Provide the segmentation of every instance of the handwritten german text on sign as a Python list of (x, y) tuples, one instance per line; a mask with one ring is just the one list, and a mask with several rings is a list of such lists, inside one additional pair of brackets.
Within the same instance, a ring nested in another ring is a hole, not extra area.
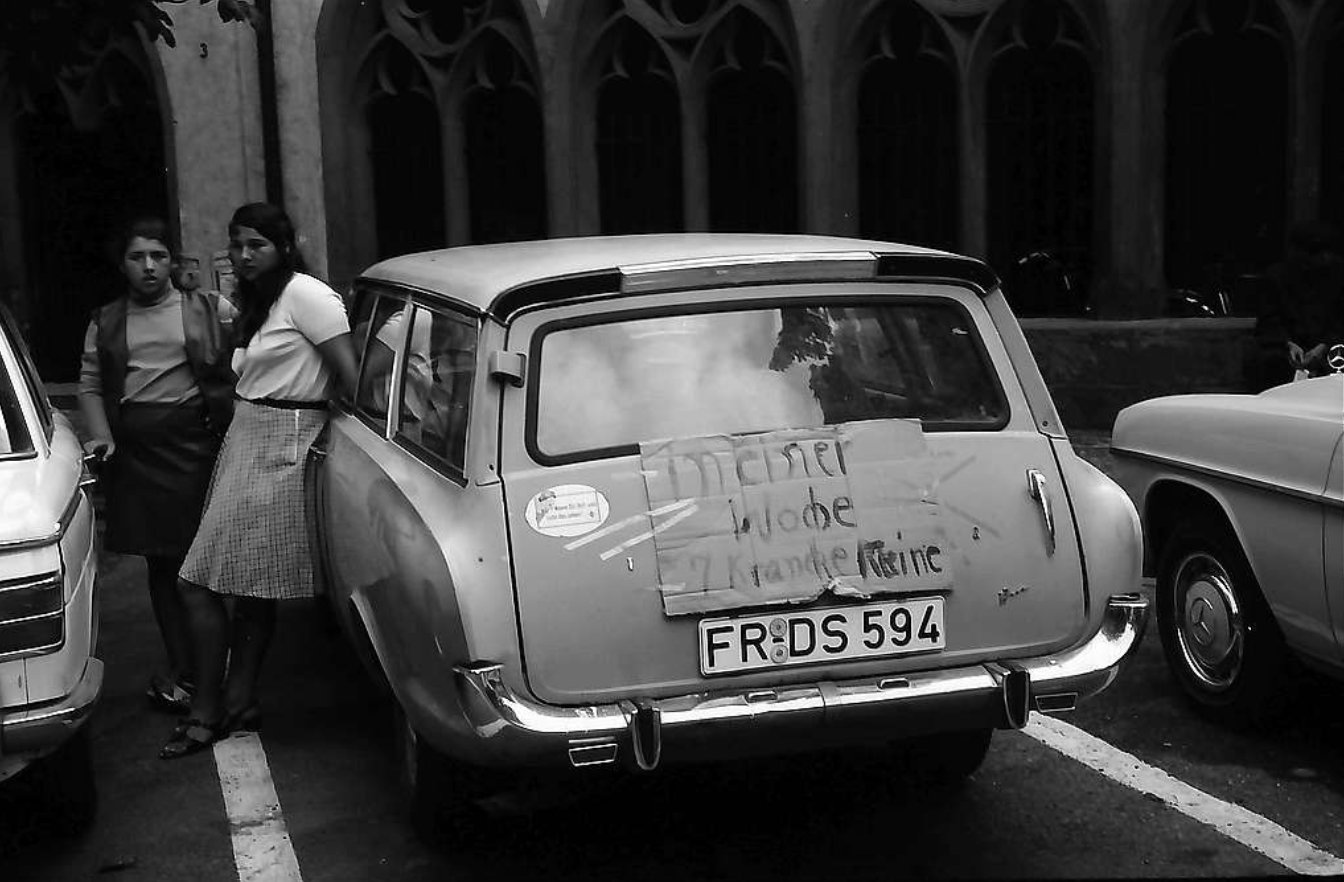
[(780, 431), (744, 436), (718, 435), (644, 443), (640, 449), (650, 509), (680, 500), (695, 500), (697, 511), (654, 537), (659, 586), (669, 616), (756, 605), (809, 602), (827, 590), (850, 596), (945, 589), (951, 587), (951, 555), (936, 499), (913, 477), (929, 456), (922, 430), (916, 421), (872, 421), (814, 429)]

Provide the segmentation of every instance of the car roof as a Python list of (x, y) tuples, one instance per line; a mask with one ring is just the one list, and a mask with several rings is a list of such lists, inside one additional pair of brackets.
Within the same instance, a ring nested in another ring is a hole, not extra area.
[(359, 276), (362, 280), (387, 282), (440, 293), (487, 312), (503, 293), (536, 283), (615, 272), (622, 267), (677, 261), (712, 261), (722, 258), (757, 258), (775, 255), (863, 252), (914, 257), (947, 258), (984, 267), (976, 261), (936, 249), (875, 240), (812, 235), (727, 233), (687, 233), (563, 238), (456, 247), (397, 256), (376, 263)]

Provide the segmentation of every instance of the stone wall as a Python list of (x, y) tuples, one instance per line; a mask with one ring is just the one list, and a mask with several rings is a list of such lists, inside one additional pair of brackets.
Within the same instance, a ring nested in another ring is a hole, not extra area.
[(1216, 319), (1196, 318), (1111, 321), (1080, 319), (1022, 319), (1021, 324), (1067, 429), (1110, 429), (1118, 410), (1135, 402), (1162, 395), (1199, 392), (1245, 392), (1244, 363), (1253, 345), (1253, 319), (1237, 318)]

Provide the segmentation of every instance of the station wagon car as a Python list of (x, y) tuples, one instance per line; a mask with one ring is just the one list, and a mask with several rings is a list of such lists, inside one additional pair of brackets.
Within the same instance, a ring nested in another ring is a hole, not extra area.
[(1062, 712), (1108, 685), (1140, 637), (1148, 608), (1138, 593), (1142, 544), (1135, 509), (1118, 486), (1074, 454), (1026, 343), (991, 270), (974, 259), (888, 243), (823, 237), (705, 234), (568, 239), (457, 248), (387, 259), (355, 281), (352, 325), (363, 351), (359, 392), (347, 411), (335, 415), (314, 485), (321, 558), (336, 612), (377, 676), (389, 683), (401, 716), (405, 764), (418, 812), (453, 811), (485, 769), (638, 767), (835, 745), (905, 743), (927, 772), (964, 777), (981, 763), (994, 729), (1023, 726), (1031, 711)]
[(99, 698), (103, 680), (103, 663), (94, 656), (98, 623), (94, 584), (96, 569), (94, 514), (80, 445), (66, 416), (53, 411), (9, 312), (0, 303), (0, 785), (21, 772), (41, 785), (34, 790), (45, 805), (32, 807), (54, 817), (53, 822), (76, 829), (91, 820), (96, 797), (88, 753), (87, 722)]
[[(1185, 695), (1203, 714), (1226, 724), (1266, 724), (1282, 719), (1294, 691), (1293, 660), (1335, 679), (1344, 679), (1344, 375), (1336, 374), (1275, 387), (1257, 395), (1180, 395), (1140, 402), (1119, 413), (1111, 436), (1118, 478), (1140, 509), (1145, 529), (1147, 568), (1156, 575), (1156, 607), (1160, 635), (1169, 667)], [(1344, 345), (1332, 352), (1335, 369), (1344, 370)]]

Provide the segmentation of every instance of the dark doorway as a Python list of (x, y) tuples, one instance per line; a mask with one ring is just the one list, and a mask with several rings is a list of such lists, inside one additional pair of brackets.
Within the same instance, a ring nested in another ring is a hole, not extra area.
[(731, 33), (723, 48), (721, 62), (710, 76), (708, 96), (708, 132), (710, 211), (711, 229), (718, 231), (792, 232), (798, 230), (798, 159), (796, 109), (793, 82), (783, 71), (792, 70), (778, 41), (759, 19), (738, 9), (724, 25)]
[(598, 97), (596, 142), (600, 192), (601, 231), (610, 234), (684, 230), (683, 210), (680, 112), (677, 90), (665, 58), (653, 40), (639, 30), (628, 26), (618, 39)]
[(1283, 254), (1285, 221), (1287, 110), (1290, 103), (1285, 52), (1275, 33), (1281, 33), (1272, 4), (1251, 0), (1198, 0), (1190, 11), (1172, 54), (1167, 75), (1166, 240), (1166, 273), (1171, 286), (1201, 290), (1267, 267)]
[(953, 60), (947, 41), (926, 13), (909, 0), (894, 3), (869, 47), (858, 93), (860, 231), (863, 236), (944, 248), (955, 248), (957, 236), (958, 174), (957, 102)]
[(139, 214), (157, 214), (175, 226), (177, 217), (169, 209), (162, 125), (153, 89), (139, 69), (121, 54), (109, 53), (91, 75), (82, 92), (81, 115), (72, 119), (65, 98), (53, 89), (35, 102), (42, 111), (22, 118), (17, 128), (26, 273), (30, 344), (40, 372), (48, 382), (69, 382), (77, 379), (84, 332), (92, 309), (117, 297), (123, 285), (109, 250), (117, 227)]

